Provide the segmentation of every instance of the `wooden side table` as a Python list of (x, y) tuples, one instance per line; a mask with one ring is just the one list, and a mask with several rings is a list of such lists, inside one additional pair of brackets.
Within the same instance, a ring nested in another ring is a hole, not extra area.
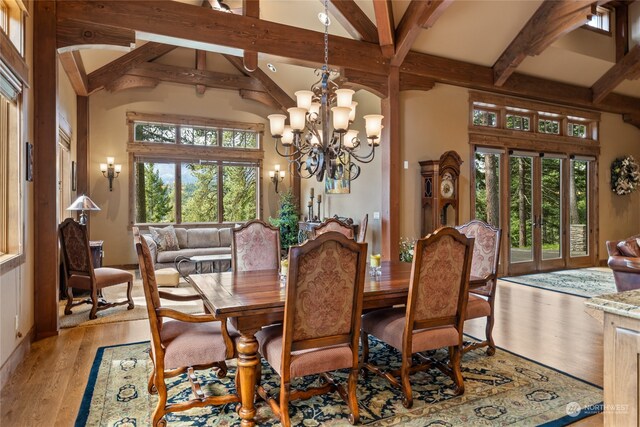
[(102, 262), (104, 253), (103, 250), (103, 241), (102, 240), (98, 241), (91, 241), (89, 242), (91, 253), (92, 258), (92, 262), (94, 269), (102, 267)]

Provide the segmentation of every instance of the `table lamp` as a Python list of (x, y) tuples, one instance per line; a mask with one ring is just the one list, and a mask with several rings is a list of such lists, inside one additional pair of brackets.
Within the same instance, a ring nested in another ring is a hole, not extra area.
[(83, 194), (83, 195), (77, 198), (66, 210), (73, 211), (81, 211), (79, 219), (79, 224), (86, 225), (88, 217), (85, 211), (97, 211), (101, 210), (89, 197)]

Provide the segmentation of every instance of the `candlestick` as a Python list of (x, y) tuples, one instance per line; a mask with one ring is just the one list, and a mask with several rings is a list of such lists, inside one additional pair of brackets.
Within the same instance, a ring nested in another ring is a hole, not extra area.
[(320, 222), (321, 214), (321, 196), (320, 193), (317, 197), (318, 213), (318, 219)]
[(314, 196), (314, 190), (313, 186), (310, 190), (310, 196), (313, 200)]

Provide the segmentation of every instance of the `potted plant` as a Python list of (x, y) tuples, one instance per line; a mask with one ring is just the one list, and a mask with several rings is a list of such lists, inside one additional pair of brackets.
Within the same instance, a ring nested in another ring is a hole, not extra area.
[(280, 199), (280, 205), (277, 218), (270, 218), (269, 221), (272, 225), (280, 229), (280, 234), (281, 250), (285, 257), (289, 247), (298, 243), (298, 229), (299, 213), (295, 203), (295, 199), (292, 192), (289, 190), (281, 194)]

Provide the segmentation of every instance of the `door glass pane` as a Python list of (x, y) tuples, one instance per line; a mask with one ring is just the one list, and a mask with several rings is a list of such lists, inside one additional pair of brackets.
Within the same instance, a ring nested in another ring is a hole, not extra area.
[(542, 196), (541, 217), (542, 259), (556, 259), (561, 257), (561, 193), (561, 171), (562, 159), (542, 158), (542, 174), (541, 181), (542, 185), (541, 192)]
[(475, 154), (475, 218), (500, 228), (500, 154), (491, 154), (479, 152)]
[(589, 253), (588, 198), (588, 170), (589, 162), (582, 160), (572, 160), (570, 169), (569, 190), (570, 255), (572, 257), (587, 256)]
[(257, 218), (257, 206), (256, 201), (257, 187), (256, 183), (257, 169), (255, 166), (223, 166), (223, 197), (224, 221), (245, 221)]
[(218, 222), (218, 165), (214, 164), (182, 163), (181, 168), (182, 190), (182, 222)]
[(533, 200), (532, 178), (533, 168), (533, 158), (529, 157), (511, 156), (509, 160), (510, 174), (510, 247), (511, 263), (526, 262), (533, 260), (533, 252), (532, 248), (533, 238), (532, 204)]
[(174, 211), (175, 189), (175, 164), (171, 163), (150, 163), (138, 162), (136, 165), (136, 223), (166, 223), (175, 221)]

